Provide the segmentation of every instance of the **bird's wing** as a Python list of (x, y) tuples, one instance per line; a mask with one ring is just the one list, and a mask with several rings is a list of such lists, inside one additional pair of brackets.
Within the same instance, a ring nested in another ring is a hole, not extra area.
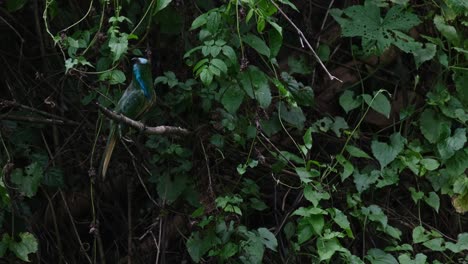
[(131, 89), (127, 89), (122, 96), (118, 103), (116, 108), (116, 112), (121, 113), (130, 118), (134, 119), (138, 119), (143, 112), (147, 109), (148, 105), (147, 100), (144, 94), (141, 90)]

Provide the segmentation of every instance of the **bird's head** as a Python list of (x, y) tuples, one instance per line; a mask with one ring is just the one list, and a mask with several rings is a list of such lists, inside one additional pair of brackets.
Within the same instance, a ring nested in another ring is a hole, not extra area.
[(149, 100), (151, 96), (150, 89), (152, 89), (152, 82), (151, 65), (148, 59), (140, 57), (137, 57), (132, 59), (133, 65), (133, 80), (143, 91), (145, 95)]

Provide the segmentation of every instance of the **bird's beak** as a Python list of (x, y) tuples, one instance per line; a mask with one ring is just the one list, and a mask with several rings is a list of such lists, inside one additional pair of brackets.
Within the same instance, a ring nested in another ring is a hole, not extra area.
[(131, 61), (134, 63), (139, 64), (139, 59), (135, 57), (136, 58), (132, 58)]

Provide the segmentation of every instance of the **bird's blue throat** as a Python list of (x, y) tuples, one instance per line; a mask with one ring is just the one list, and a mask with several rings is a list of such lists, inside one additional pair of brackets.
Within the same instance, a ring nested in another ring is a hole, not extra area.
[(138, 83), (141, 88), (142, 89), (145, 96), (146, 97), (149, 99), (151, 99), (150, 96), (151, 98), (148, 88), (143, 80), (142, 76), (141, 75), (141, 71), (138, 65), (136, 63), (133, 67), (133, 72)]

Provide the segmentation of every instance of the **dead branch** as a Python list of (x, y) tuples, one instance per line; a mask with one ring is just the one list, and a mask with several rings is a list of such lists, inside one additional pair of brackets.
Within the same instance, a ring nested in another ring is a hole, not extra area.
[(98, 103), (96, 103), (101, 112), (107, 117), (115, 121), (126, 124), (136, 129), (141, 132), (146, 134), (167, 135), (188, 135), (192, 133), (188, 130), (180, 127), (168, 126), (164, 126), (148, 127), (143, 123), (129, 118), (122, 114), (119, 114), (106, 108), (102, 106)]

